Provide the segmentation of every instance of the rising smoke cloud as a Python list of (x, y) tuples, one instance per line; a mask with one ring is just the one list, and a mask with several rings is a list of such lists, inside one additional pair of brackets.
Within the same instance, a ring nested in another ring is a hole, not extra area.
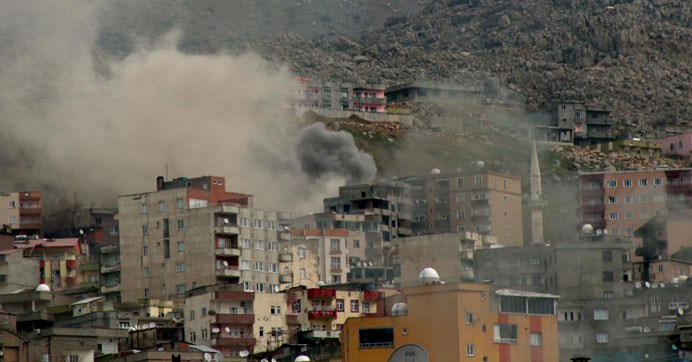
[[(142, 46), (123, 59), (110, 59), (95, 47), (99, 16), (104, 16), (98, 3), (82, 2), (27, 4), (21, 1), (8, 1), (0, 4), (0, 85), (0, 123), (2, 127), (0, 152), (0, 191), (8, 188), (50, 190), (68, 195), (76, 192), (81, 200), (111, 205), (116, 195), (153, 190), (155, 177), (167, 171), (170, 177), (212, 174), (226, 177), (228, 190), (255, 194), (258, 207), (297, 211), (314, 211), (321, 208), (321, 198), (335, 192), (335, 187), (344, 180), (364, 181), (374, 176), (374, 163), (358, 151), (345, 134), (330, 135), (326, 130), (312, 127), (301, 134), (292, 118), (287, 113), (287, 97), (293, 85), (292, 76), (287, 70), (251, 54), (237, 56), (184, 54), (176, 49), (180, 34), (171, 33), (155, 45)], [(326, 151), (332, 162), (318, 162), (321, 155), (311, 153)]]

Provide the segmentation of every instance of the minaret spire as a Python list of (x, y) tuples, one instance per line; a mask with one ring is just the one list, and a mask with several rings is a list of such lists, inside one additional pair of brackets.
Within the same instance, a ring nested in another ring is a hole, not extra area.
[(545, 244), (543, 226), (543, 216), (542, 211), (545, 205), (542, 197), (541, 176), (539, 163), (537, 153), (536, 142), (534, 141), (532, 145), (532, 150), (530, 170), (530, 199), (531, 221), (531, 245), (540, 245)]

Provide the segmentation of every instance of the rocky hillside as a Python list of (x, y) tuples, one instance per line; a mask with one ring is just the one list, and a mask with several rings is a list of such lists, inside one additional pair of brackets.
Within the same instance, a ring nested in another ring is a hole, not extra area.
[(544, 0), (511, 1), (491, 0), (448, 0), (433, 2), (419, 13), (389, 18), (382, 29), (366, 32), (356, 37), (335, 37), (316, 40), (292, 34), (254, 45), (259, 52), (288, 64), (296, 73), (325, 78), (344, 79), (380, 80), (391, 84), (413, 79), (498, 79), (500, 84), (523, 94), (529, 110), (557, 94), (614, 104), (617, 118), (624, 123), (639, 125), (680, 124), (692, 120), (692, 2), (675, 0), (648, 1)]

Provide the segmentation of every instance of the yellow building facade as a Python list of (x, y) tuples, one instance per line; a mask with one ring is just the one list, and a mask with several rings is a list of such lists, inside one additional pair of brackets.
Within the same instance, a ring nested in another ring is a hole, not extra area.
[(407, 313), (401, 316), (401, 308), (392, 316), (368, 318), (349, 318), (342, 328), (341, 337), (343, 361), (489, 361), (509, 362), (514, 361), (558, 361), (557, 319), (555, 313), (557, 296), (548, 294), (503, 290), (492, 293), (486, 284), (461, 284), (427, 285), (404, 289), (407, 302)]

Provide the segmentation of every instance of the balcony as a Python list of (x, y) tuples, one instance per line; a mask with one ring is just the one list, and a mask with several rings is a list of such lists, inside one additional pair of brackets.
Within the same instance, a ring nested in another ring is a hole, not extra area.
[(302, 334), (302, 338), (307, 339), (330, 339), (339, 340), (340, 336), (340, 331), (338, 330), (326, 331), (321, 331), (315, 330), (313, 331), (309, 331), (305, 332)]
[(215, 294), (215, 299), (218, 300), (242, 301), (253, 301), (255, 298), (255, 294), (251, 292), (227, 291), (216, 291)]
[(279, 239), (282, 241), (291, 241), (291, 236), (290, 232), (282, 232), (280, 233), (279, 234)]
[(365, 104), (382, 105), (386, 104), (386, 98), (382, 98), (366, 97), (355, 96), (354, 98), (353, 96), (353, 102), (359, 104)]
[(99, 263), (97, 262), (88, 262), (84, 263), (81, 263), (79, 266), (79, 270), (83, 272), (90, 271), (98, 271), (99, 269)]
[(279, 282), (282, 284), (288, 284), (293, 283), (293, 276), (291, 275), (283, 275), (283, 274), (279, 276)]
[(103, 286), (101, 286), (101, 293), (103, 294), (116, 292), (120, 292), (120, 284), (118, 283), (116, 284), (107, 284)]
[(213, 348), (217, 346), (222, 347), (250, 347), (255, 346), (256, 342), (255, 338), (249, 337), (236, 338), (228, 337), (219, 337), (211, 339), (211, 344)]
[(230, 267), (218, 269), (216, 271), (216, 275), (217, 277), (226, 278), (240, 278), (241, 276), (241, 271), (236, 267), (228, 266)]
[(290, 325), (298, 325), (299, 323), (298, 316), (296, 315), (287, 314), (286, 317), (286, 323)]
[(40, 223), (20, 223), (19, 225), (19, 229), (40, 229), (42, 228), (42, 224)]
[(584, 203), (577, 207), (577, 211), (580, 211), (584, 213), (603, 213), (605, 210), (605, 204), (602, 203), (598, 204), (593, 204), (589, 203)]
[(20, 208), (19, 213), (21, 215), (40, 215), (42, 209), (39, 207), (32, 207), (30, 208)]
[(473, 208), (485, 207), (489, 207), (489, 199), (475, 199), (471, 201), (471, 204)]
[(236, 248), (216, 248), (215, 253), (215, 255), (220, 256), (240, 256), (241, 254), (241, 250)]
[(314, 288), (312, 289), (308, 289), (308, 299), (324, 299), (335, 298), (336, 294), (336, 290), (334, 289), (320, 288)]
[(473, 215), (471, 218), (473, 224), (489, 224), (490, 222), (490, 216), (481, 214), (482, 215)]
[(363, 299), (366, 301), (373, 301), (380, 300), (382, 297), (383, 296), (381, 292), (375, 291), (364, 291), (363, 294)]
[(308, 313), (308, 318), (309, 320), (318, 319), (333, 319), (337, 317), (337, 311), (334, 309), (323, 308), (325, 309), (320, 309), (310, 310)]
[(235, 226), (227, 225), (223, 226), (218, 226), (214, 228), (214, 232), (218, 234), (234, 235), (238, 235), (240, 232), (239, 227)]
[(117, 244), (114, 244), (110, 245), (105, 245), (100, 247), (99, 252), (102, 254), (107, 254), (112, 253), (119, 252), (119, 245)]
[(114, 263), (103, 265), (100, 270), (101, 273), (108, 273), (113, 272), (120, 271), (120, 263), (118, 262), (116, 263)]
[(292, 262), (292, 253), (280, 253), (279, 256), (279, 262)]
[(224, 324), (253, 324), (255, 320), (255, 315), (248, 313), (246, 314), (215, 314), (215, 323)]

